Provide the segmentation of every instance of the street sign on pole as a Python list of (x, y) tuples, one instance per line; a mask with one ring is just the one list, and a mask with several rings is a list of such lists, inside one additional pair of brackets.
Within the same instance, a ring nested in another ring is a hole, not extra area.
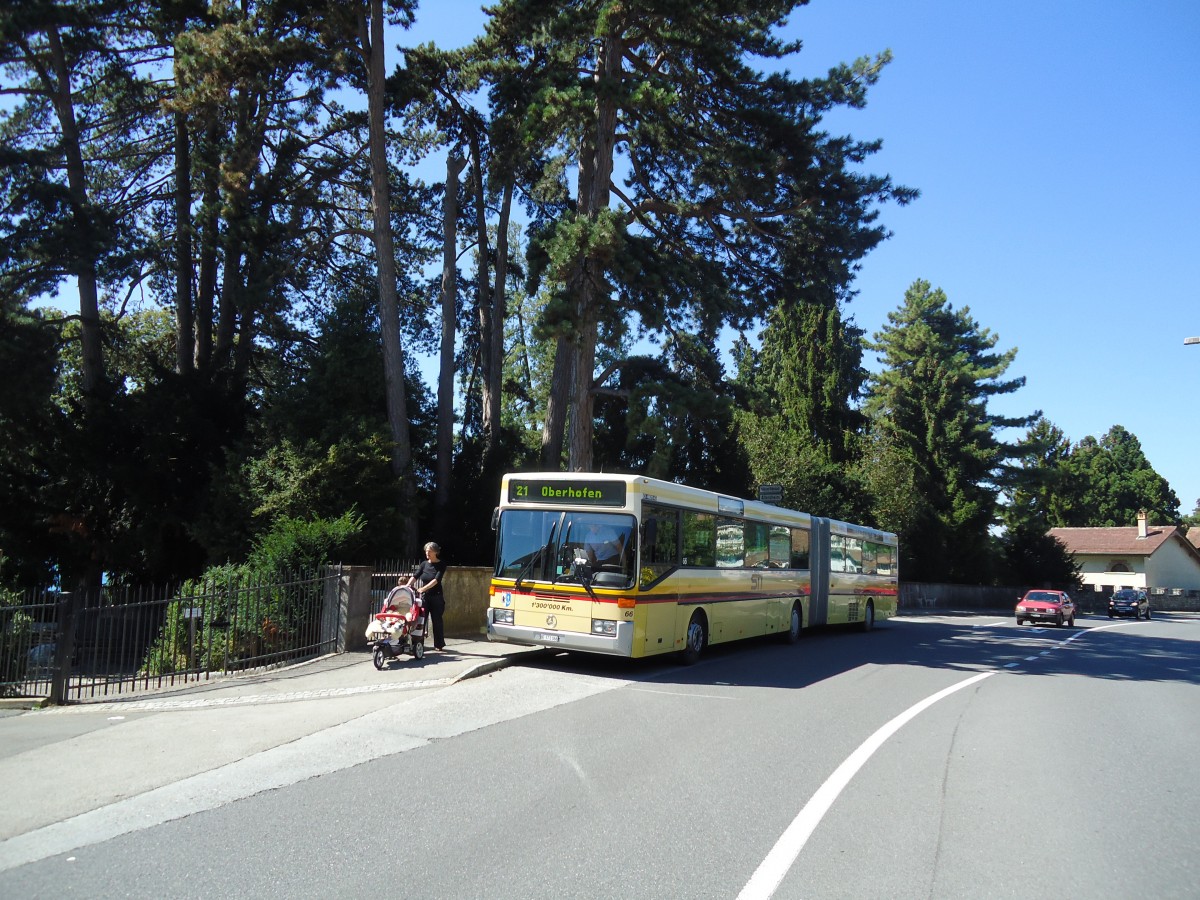
[(758, 489), (758, 498), (761, 502), (775, 504), (781, 503), (783, 498), (783, 488), (781, 484), (761, 484)]

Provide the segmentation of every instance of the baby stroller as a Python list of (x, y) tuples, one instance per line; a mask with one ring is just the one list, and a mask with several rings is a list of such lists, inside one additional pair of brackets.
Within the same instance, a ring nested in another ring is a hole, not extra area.
[[(424, 657), (425, 611), (416, 594), (409, 587), (401, 586), (391, 590), (380, 612), (375, 615), (366, 632), (369, 647), (373, 653), (373, 663), (377, 670), (383, 669), (391, 659), (410, 652), (417, 660)], [(409, 602), (407, 610), (401, 610), (405, 601)]]

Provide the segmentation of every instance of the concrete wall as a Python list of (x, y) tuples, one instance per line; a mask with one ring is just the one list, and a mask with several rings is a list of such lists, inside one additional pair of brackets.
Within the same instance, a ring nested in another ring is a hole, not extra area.
[(898, 608), (901, 613), (911, 610), (934, 609), (989, 610), (1015, 608), (1017, 598), (1024, 592), (1019, 588), (901, 582), (899, 591)]
[[(486, 631), (485, 619), (492, 571), (490, 567), (447, 567), (443, 589), (446, 601), (446, 609), (443, 620), (445, 633), (447, 638), (485, 639)], [(341, 605), (339, 651), (365, 649), (367, 645), (365, 634), (368, 624), (380, 607), (382, 601), (371, 593), (373, 568), (368, 566), (343, 566), (339, 600)]]
[(486, 611), (489, 601), (491, 567), (473, 567), (457, 566), (447, 568), (444, 590), (446, 601), (444, 624), (446, 636), (467, 639), (486, 639)]

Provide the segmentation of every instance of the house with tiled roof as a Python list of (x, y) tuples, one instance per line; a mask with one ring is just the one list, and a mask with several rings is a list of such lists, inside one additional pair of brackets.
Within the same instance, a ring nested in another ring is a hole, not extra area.
[(1082, 584), (1095, 590), (1110, 590), (1119, 588), (1200, 590), (1200, 551), (1182, 527), (1170, 525), (1148, 525), (1146, 512), (1140, 512), (1136, 527), (1053, 528), (1049, 534), (1062, 544), (1080, 566)]

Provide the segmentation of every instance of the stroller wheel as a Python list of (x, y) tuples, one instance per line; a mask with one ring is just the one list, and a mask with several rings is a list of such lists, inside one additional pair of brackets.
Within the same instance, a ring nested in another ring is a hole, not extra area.
[(425, 649), (423, 641), (415, 641), (413, 644), (413, 655), (418, 659), (422, 659), (425, 654)]
[(385, 664), (385, 654), (382, 647), (377, 646), (374, 651), (373, 658), (373, 662), (374, 666), (377, 670), (381, 670)]

